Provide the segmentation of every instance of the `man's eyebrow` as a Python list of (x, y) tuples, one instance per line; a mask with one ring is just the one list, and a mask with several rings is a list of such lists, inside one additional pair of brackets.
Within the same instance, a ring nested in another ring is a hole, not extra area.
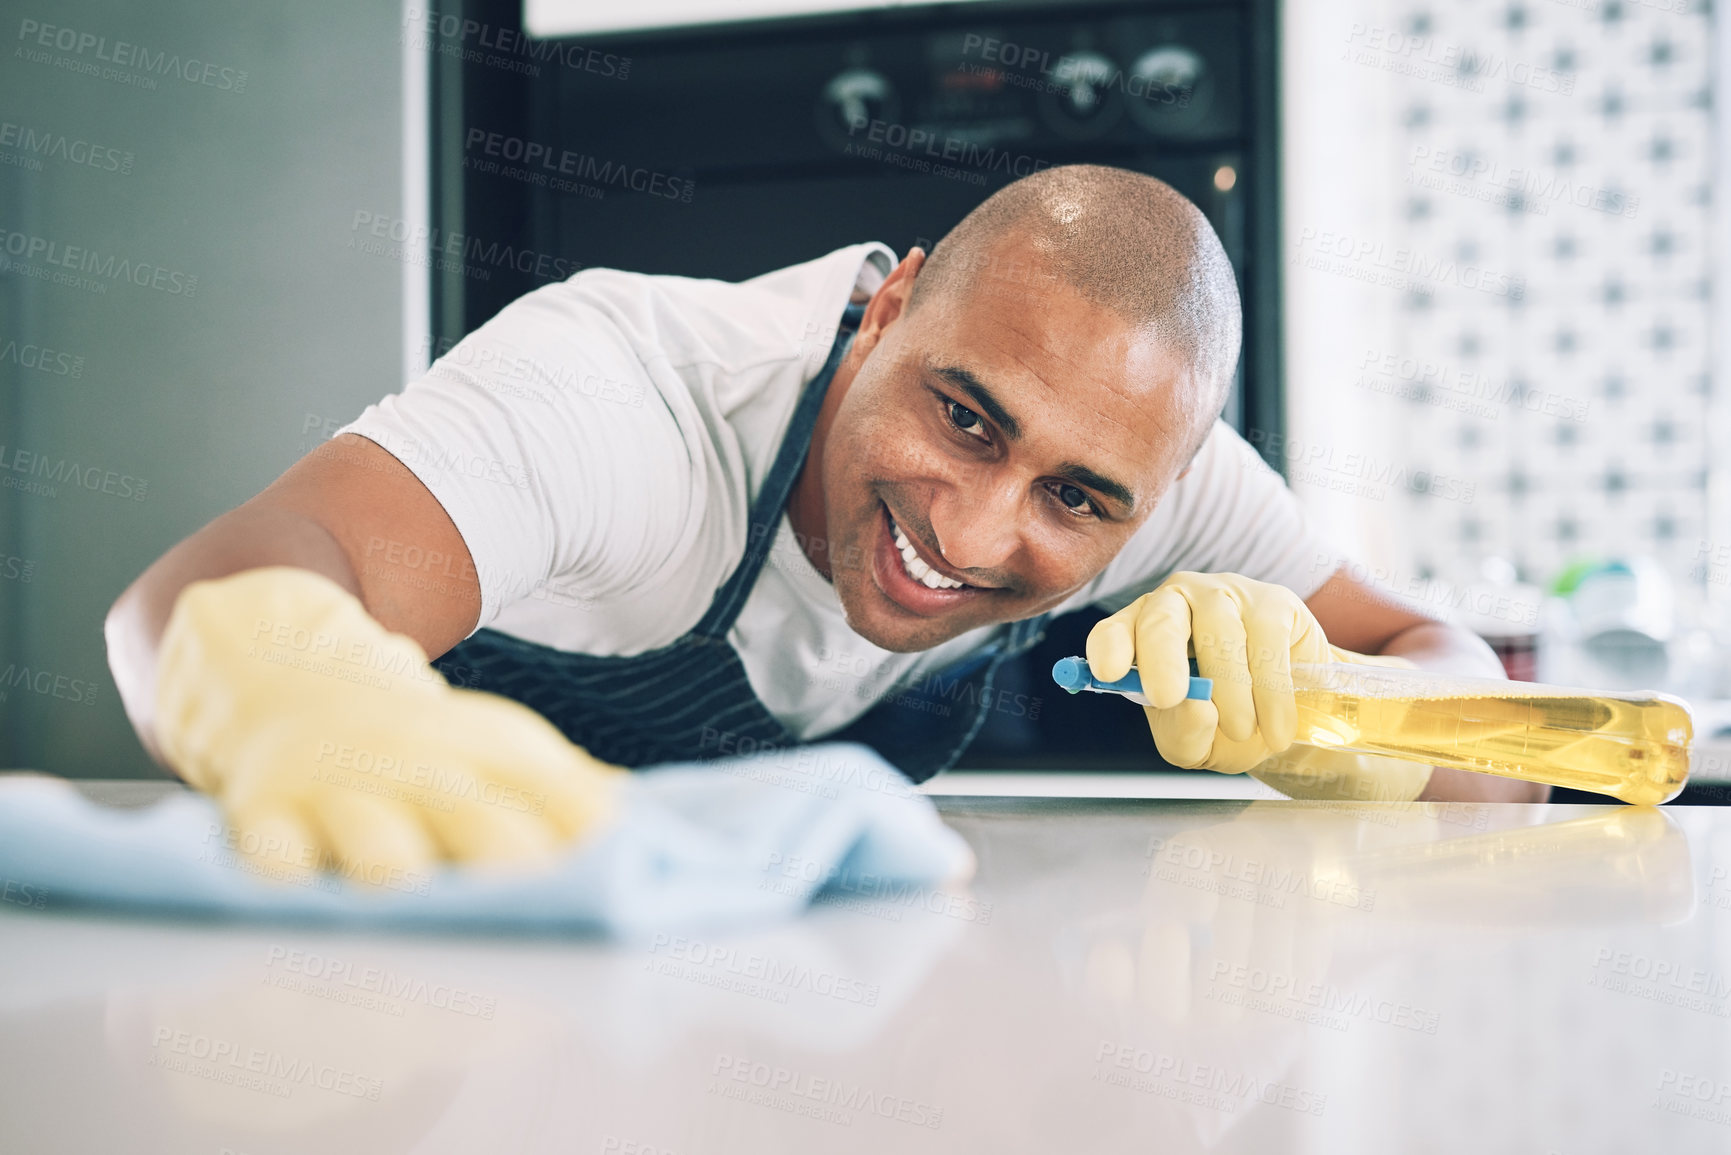
[(1134, 494), (1125, 486), (1096, 472), (1088, 467), (1075, 463), (1064, 463), (1055, 471), (1056, 475), (1093, 489), (1120, 505), (1127, 514), (1133, 511), (1136, 503)]
[[(932, 372), (966, 393), (985, 415), (1002, 429), (1008, 439), (1017, 440), (1022, 435), (1019, 423), (1010, 415), (987, 387), (965, 368), (948, 366), (934, 368)], [(1133, 512), (1136, 504), (1135, 495), (1128, 487), (1078, 463), (1063, 463), (1056, 471), (1056, 475), (1092, 489), (1120, 505), (1126, 514)]]

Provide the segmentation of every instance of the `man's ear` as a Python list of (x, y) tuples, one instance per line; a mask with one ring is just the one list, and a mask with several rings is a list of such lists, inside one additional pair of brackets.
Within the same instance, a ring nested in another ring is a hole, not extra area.
[(878, 288), (866, 306), (854, 344), (869, 347), (875, 343), (886, 329), (904, 316), (911, 299), (914, 283), (926, 259), (926, 252), (917, 246), (912, 248)]

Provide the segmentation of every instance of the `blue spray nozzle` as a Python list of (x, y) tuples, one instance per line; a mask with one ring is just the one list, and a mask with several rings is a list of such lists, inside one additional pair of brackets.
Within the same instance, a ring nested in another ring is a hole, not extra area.
[(1053, 666), (1052, 677), (1059, 686), (1068, 692), (1074, 694), (1088, 688), (1092, 680), (1088, 665), (1084, 659), (1079, 657), (1066, 657), (1058, 660)]
[[(1059, 659), (1052, 668), (1052, 677), (1059, 686), (1072, 694), (1086, 690), (1141, 694), (1142, 686), (1138, 671), (1133, 668), (1122, 678), (1112, 682), (1106, 682), (1095, 678), (1085, 658), (1072, 656)], [(1188, 699), (1207, 700), (1211, 697), (1212, 679), (1196, 676), (1198, 668), (1195, 659), (1190, 660), (1191, 675), (1186, 695)]]

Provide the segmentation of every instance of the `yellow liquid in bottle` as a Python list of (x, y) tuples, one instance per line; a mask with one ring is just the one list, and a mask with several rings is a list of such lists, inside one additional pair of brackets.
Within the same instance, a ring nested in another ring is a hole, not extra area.
[(1684, 704), (1662, 694), (1610, 696), (1525, 683), (1491, 683), (1461, 695), (1406, 697), (1295, 685), (1300, 740), (1322, 746), (1342, 746), (1445, 766), (1606, 794), (1636, 805), (1658, 804), (1677, 796), (1688, 777), (1692, 722)]

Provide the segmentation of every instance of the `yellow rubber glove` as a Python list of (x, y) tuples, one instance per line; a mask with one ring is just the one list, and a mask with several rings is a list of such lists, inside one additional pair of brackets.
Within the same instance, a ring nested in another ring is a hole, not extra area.
[(1382, 802), (1410, 802), (1416, 800), (1428, 784), (1434, 768), (1430, 764), (1382, 755), (1294, 742), (1292, 746), (1247, 771), (1253, 777), (1295, 799)]
[[(1181, 572), (1093, 627), (1085, 649), (1091, 671), (1102, 681), (1118, 680), (1135, 666), (1150, 706), (1145, 710), (1161, 757), (1176, 766), (1240, 773), (1257, 769), (1292, 746), (1298, 735), (1298, 710), (1290, 671), (1296, 663), (1343, 663), (1411, 666), (1404, 658), (1359, 655), (1333, 646), (1303, 601), (1287, 588), (1234, 575)], [(1313, 748), (1285, 768), (1269, 767), (1270, 784), (1298, 797), (1343, 797), (1339, 790), (1369, 790), (1376, 798), (1414, 799), (1429, 779), (1430, 767), (1381, 756)], [(1200, 676), (1213, 679), (1212, 700), (1188, 700), (1189, 656), (1193, 651)], [(1317, 782), (1326, 782), (1326, 793), (1310, 793)]]
[(385, 630), (348, 591), (323, 576), (299, 568), (269, 567), (188, 585), (178, 597), (159, 647), (156, 733), (165, 757), (188, 783), (220, 800), (232, 829), (233, 848), (273, 866), (269, 873), (299, 875), (335, 865), (348, 877), (379, 884), (396, 873), (423, 871), (438, 859), (494, 864), (539, 865), (609, 815), (622, 770), (588, 756), (535, 711), (500, 696), (450, 687), (411, 638)]

